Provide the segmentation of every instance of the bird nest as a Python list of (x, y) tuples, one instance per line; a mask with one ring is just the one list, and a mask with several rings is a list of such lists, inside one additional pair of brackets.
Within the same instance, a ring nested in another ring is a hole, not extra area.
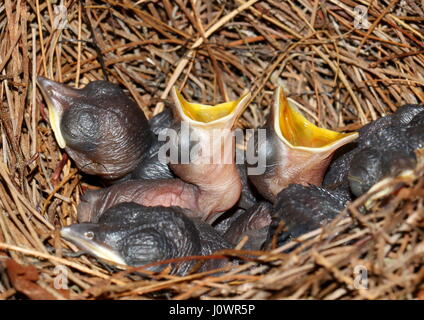
[(246, 88), (252, 93), (249, 105), (238, 122), (240, 128), (255, 128), (263, 124), (269, 112), (273, 89), (283, 84), (287, 95), (301, 103), (308, 118), (318, 125), (335, 130), (354, 131), (366, 123), (394, 111), (403, 104), (424, 102), (423, 10), (418, 1), (361, 1), (339, 0), (317, 1), (236, 0), (92, 1), (57, 1), (5, 0), (0, 3), (0, 114), (2, 139), (0, 146), (0, 299), (64, 299), (227, 298), (250, 299), (299, 298), (308, 299), (407, 299), (424, 298), (424, 168), (420, 164), (412, 177), (390, 179), (395, 191), (370, 202), (371, 193), (358, 198), (328, 226), (305, 235), (281, 247), (266, 251), (245, 251), (238, 249), (222, 251), (203, 260), (225, 256), (240, 259), (242, 263), (225, 267), (219, 272), (194, 273), (183, 277), (170, 275), (167, 268), (159, 275), (139, 268), (116, 270), (89, 256), (71, 257), (65, 253), (77, 251), (76, 247), (60, 238), (59, 229), (76, 221), (76, 207), (83, 192), (98, 182), (81, 173), (56, 142), (47, 118), (47, 109), (34, 81), (39, 74), (80, 88), (90, 81), (106, 78), (123, 86), (149, 118), (158, 113), (170, 103), (170, 90), (175, 84), (193, 101), (212, 104), (239, 97)]

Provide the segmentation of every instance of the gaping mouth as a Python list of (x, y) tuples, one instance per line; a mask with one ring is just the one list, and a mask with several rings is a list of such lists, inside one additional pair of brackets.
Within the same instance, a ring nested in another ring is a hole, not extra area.
[(41, 77), (37, 77), (37, 83), (47, 104), (48, 108), (49, 118), (50, 124), (53, 130), (55, 137), (60, 148), (66, 148), (66, 143), (62, 135), (60, 128), (60, 124), (64, 108), (58, 92), (63, 85), (51, 80)]
[(99, 258), (119, 264), (126, 265), (126, 263), (119, 253), (116, 252), (111, 248), (105, 244), (100, 243), (93, 240), (89, 240), (84, 237), (80, 232), (74, 230), (72, 225), (67, 227), (62, 228), (60, 233), (62, 237), (72, 242), (82, 249)]
[(323, 128), (318, 127), (306, 119), (300, 112), (297, 107), (297, 103), (293, 100), (288, 100), (285, 96), (282, 88), (277, 88), (274, 109), (275, 121), (275, 130), (281, 139), (292, 147), (312, 150), (317, 149), (333, 149), (352, 141), (357, 138), (358, 133), (341, 133)]
[(242, 113), (249, 97), (249, 93), (245, 93), (243, 96), (236, 100), (215, 105), (207, 105), (187, 102), (175, 86), (173, 92), (175, 102), (182, 118), (187, 118), (184, 120), (190, 120), (201, 123), (209, 123), (217, 121), (230, 121), (234, 122), (238, 116)]

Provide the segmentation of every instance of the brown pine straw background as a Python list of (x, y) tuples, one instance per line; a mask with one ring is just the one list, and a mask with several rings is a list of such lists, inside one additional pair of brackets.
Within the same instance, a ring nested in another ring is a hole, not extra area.
[[(252, 92), (252, 100), (237, 124), (246, 128), (262, 126), (268, 114), (276, 85), (284, 85), (287, 95), (301, 103), (308, 118), (321, 126), (332, 129), (352, 131), (371, 121), (394, 111), (403, 104), (424, 102), (424, 7), (420, 0), (362, 1), (339, 0), (259, 1), (234, 0), (92, 1), (66, 0), (65, 29), (55, 29), (55, 17), (61, 18), (58, 1), (24, 0), (0, 2), (0, 109), (1, 131), (0, 154), (0, 299), (183, 299), (190, 298), (211, 299), (222, 298), (255, 299), (295, 298), (314, 299), (424, 299), (424, 215), (423, 204), (424, 169), (416, 169), (415, 178), (390, 181), (397, 190), (363, 209), (369, 193), (356, 200), (329, 226), (300, 237), (301, 245), (289, 253), (283, 253), (299, 244), (294, 242), (266, 252), (225, 251), (216, 255), (236, 256), (244, 260), (241, 265), (224, 268), (218, 276), (207, 273), (196, 273), (183, 277), (170, 275), (167, 270), (159, 274), (133, 269), (115, 271), (90, 256), (68, 257), (64, 253), (77, 251), (76, 247), (60, 238), (60, 227), (76, 222), (76, 207), (83, 192), (88, 188), (98, 187), (94, 179), (85, 177), (58, 146), (48, 121), (46, 105), (35, 85), (36, 74), (81, 88), (90, 81), (106, 78), (123, 86), (149, 118), (171, 104), (169, 92), (173, 85), (179, 86), (189, 100), (212, 104), (238, 98), (245, 88)], [(368, 30), (354, 27), (358, 4), (367, 8)], [(358, 277), (366, 268), (369, 288), (358, 287)], [(61, 275), (67, 275), (68, 289), (58, 289), (63, 282)]]

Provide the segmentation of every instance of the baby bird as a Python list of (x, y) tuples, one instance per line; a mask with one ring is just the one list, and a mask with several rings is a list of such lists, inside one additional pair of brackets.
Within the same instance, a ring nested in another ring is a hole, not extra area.
[[(325, 176), (323, 184), (329, 188), (341, 190), (358, 197), (367, 192), (374, 186), (386, 178), (407, 174), (416, 167), (417, 161), (415, 151), (424, 147), (424, 105), (406, 105), (401, 107), (394, 113), (381, 118), (368, 124), (359, 130), (359, 137), (355, 144), (349, 145), (349, 150), (334, 160)], [(391, 191), (386, 189), (385, 194)]]
[(248, 177), (256, 187), (260, 194), (270, 201), (275, 202), (278, 193), (285, 188), (294, 183), (307, 185), (308, 184), (320, 185), (333, 155), (336, 150), (357, 138), (358, 133), (341, 133), (317, 127), (306, 119), (299, 111), (298, 104), (294, 100), (286, 99), (282, 88), (278, 87), (275, 94), (274, 103), (266, 125), (266, 141), (262, 143), (258, 141), (248, 144), (250, 153), (256, 152), (258, 156), (266, 159), (266, 166), (263, 174), (252, 175)]
[(350, 199), (345, 193), (330, 190), (313, 185), (307, 186), (296, 184), (292, 184), (279, 193), (272, 209), (272, 222), (270, 226), (270, 234), (274, 234), (282, 220), (286, 230), (279, 235), (278, 245), (298, 237), (304, 234), (324, 226), (336, 217), (345, 207)]
[(68, 86), (42, 77), (37, 77), (37, 83), (48, 105), (50, 123), (59, 146), (64, 149), (75, 162), (78, 167), (85, 173), (98, 176), (106, 180), (115, 180), (121, 178), (134, 170), (139, 162), (144, 158), (152, 143), (152, 136), (147, 119), (142, 111), (133, 100), (128, 97), (118, 85), (105, 81), (92, 81), (82, 89), (76, 89)]
[[(210, 226), (198, 220), (188, 218), (191, 214), (184, 209), (177, 207), (147, 207), (132, 203), (121, 203), (104, 211), (96, 223), (79, 223), (62, 228), (61, 233), (62, 237), (72, 242), (82, 249), (95, 256), (119, 264), (133, 266), (141, 266), (169, 259), (198, 255), (209, 255), (219, 250), (231, 248), (230, 244), (226, 241)], [(171, 263), (171, 273), (179, 275), (186, 275), (195, 264), (196, 260), (187, 260), (181, 262)], [(223, 266), (227, 263), (226, 259), (207, 260), (199, 271), (212, 270)], [(151, 271), (158, 272), (164, 269), (168, 264), (156, 264), (146, 268)]]

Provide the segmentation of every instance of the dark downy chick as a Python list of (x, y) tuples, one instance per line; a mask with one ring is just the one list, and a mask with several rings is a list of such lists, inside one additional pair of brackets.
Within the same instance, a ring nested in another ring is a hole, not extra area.
[(278, 245), (309, 232), (324, 226), (332, 220), (343, 210), (350, 199), (343, 192), (331, 191), (324, 188), (312, 185), (306, 186), (295, 184), (291, 184), (289, 187), (281, 191), (278, 195), (272, 211), (272, 222), (270, 228), (270, 233), (274, 234), (281, 221), (283, 221), (286, 229), (279, 237)]
[(131, 172), (144, 157), (151, 145), (152, 135), (145, 115), (135, 102), (128, 97), (120, 87), (115, 84), (105, 81), (95, 81), (91, 82), (81, 89), (76, 89), (68, 86), (39, 76), (37, 82), (47, 103), (49, 111), (49, 119), (59, 146), (65, 150), (83, 172), (93, 175), (97, 175), (106, 180), (113, 180), (121, 178)]
[(160, 161), (159, 156), (160, 148), (164, 146), (168, 142), (164, 139), (161, 139), (161, 135), (166, 137), (166, 131), (172, 127), (174, 121), (171, 109), (166, 109), (149, 120), (150, 129), (153, 133), (152, 144), (143, 160), (139, 162), (135, 169), (127, 176), (125, 180), (152, 179), (168, 179), (176, 177), (171, 170), (166, 162)]
[[(198, 220), (193, 220), (188, 218), (187, 210), (177, 207), (146, 207), (132, 203), (122, 203), (105, 211), (97, 223), (81, 223), (62, 228), (61, 236), (74, 243), (82, 249), (97, 257), (117, 263), (132, 266), (141, 266), (163, 260), (196, 255), (208, 255), (218, 250), (231, 248), (230, 244), (226, 241), (210, 226)], [(189, 260), (183, 262), (171, 264), (173, 274), (186, 275), (197, 261)], [(227, 262), (226, 258), (210, 261), (204, 264), (200, 271), (205, 271), (223, 266)], [(148, 269), (157, 273), (167, 266), (163, 264), (149, 267)]]
[(365, 193), (378, 182), (385, 178), (392, 177), (407, 173), (416, 166), (416, 161), (415, 150), (423, 147), (424, 141), (423, 124), (424, 112), (424, 106), (420, 105), (405, 105), (397, 110), (394, 114), (386, 116), (370, 123), (359, 130), (360, 135), (353, 148), (335, 160), (330, 166), (325, 176), (323, 185), (329, 188), (336, 188), (348, 185), (350, 190), (354, 196), (358, 197)]
[(261, 201), (251, 207), (247, 210), (239, 210), (229, 218), (229, 220), (227, 227), (223, 233), (223, 237), (229, 242), (234, 245), (237, 245), (244, 237), (248, 237), (246, 242), (242, 248), (244, 250), (262, 250), (264, 243), (269, 239), (269, 226), (271, 222), (272, 206), (269, 202)]

